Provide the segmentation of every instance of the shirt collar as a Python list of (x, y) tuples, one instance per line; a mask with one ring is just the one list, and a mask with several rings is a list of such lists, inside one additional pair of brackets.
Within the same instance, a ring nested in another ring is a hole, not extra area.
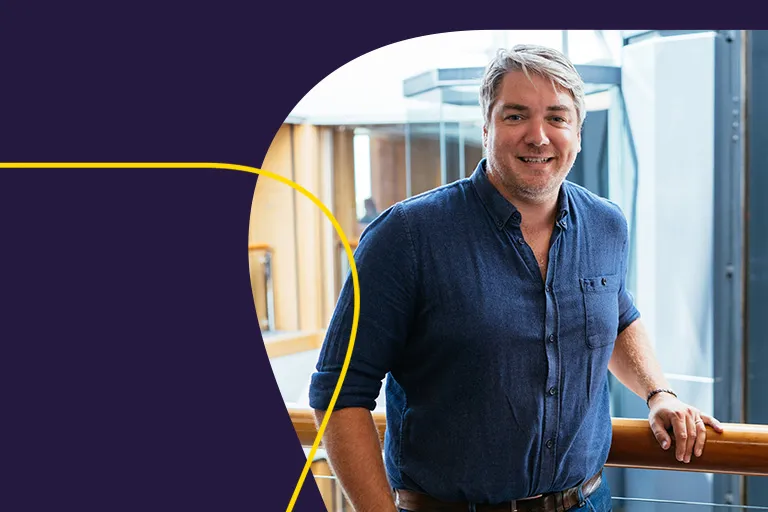
[[(484, 157), (478, 164), (470, 179), (484, 206), (499, 231), (511, 220), (518, 226), (521, 220), (521, 215), (515, 206), (505, 198), (501, 194), (489, 180), (486, 173), (486, 165), (487, 161)], [(564, 182), (560, 189), (558, 197), (558, 212), (556, 221), (562, 229), (568, 229), (567, 217), (569, 212), (568, 187), (568, 182)]]

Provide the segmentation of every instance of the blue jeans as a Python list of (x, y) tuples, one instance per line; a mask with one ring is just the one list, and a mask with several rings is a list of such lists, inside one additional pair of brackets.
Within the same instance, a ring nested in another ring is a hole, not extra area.
[[(586, 504), (582, 507), (574, 507), (568, 510), (571, 512), (611, 512), (612, 508), (611, 493), (610, 488), (604, 476), (600, 486), (590, 496), (585, 499), (581, 494), (579, 499)], [(400, 509), (400, 512), (409, 512), (403, 509)], [(468, 512), (474, 512), (474, 509), (468, 509)]]
[(611, 512), (612, 508), (611, 493), (610, 488), (603, 475), (603, 478), (600, 487), (593, 492), (590, 496), (585, 499), (580, 494), (581, 501), (585, 501), (585, 506), (581, 507), (575, 507), (569, 510), (569, 512)]

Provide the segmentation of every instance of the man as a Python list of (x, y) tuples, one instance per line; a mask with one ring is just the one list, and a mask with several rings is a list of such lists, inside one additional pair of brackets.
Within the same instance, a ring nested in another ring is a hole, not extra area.
[[(383, 212), (362, 236), (356, 254), (361, 290), (361, 314), (352, 361), (323, 439), (332, 465), (351, 502), (358, 511), (427, 510), (611, 510), (610, 491), (600, 475), (612, 441), (607, 370), (648, 403), (650, 425), (663, 450), (671, 447), (670, 426), (675, 438), (677, 459), (683, 463), (702, 453), (708, 424), (720, 432), (718, 421), (679, 401), (663, 376), (625, 283), (628, 251), (627, 223), (616, 205), (564, 180), (581, 148), (581, 128), (585, 115), (583, 83), (572, 64), (559, 51), (525, 44), (499, 53), (485, 71), (479, 98), (484, 115), (483, 139), (487, 156), (470, 177), (402, 202)], [(319, 425), (327, 408), (343, 364), (351, 328), (353, 295), (349, 279), (341, 294), (312, 381), (310, 400)], [(387, 422), (384, 460), (370, 413), (386, 374)]]

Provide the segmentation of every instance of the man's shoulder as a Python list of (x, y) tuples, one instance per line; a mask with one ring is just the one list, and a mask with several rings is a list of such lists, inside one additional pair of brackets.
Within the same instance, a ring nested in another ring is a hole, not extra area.
[(620, 206), (616, 203), (604, 197), (598, 195), (594, 193), (582, 186), (566, 180), (563, 185), (566, 186), (570, 204), (569, 206), (576, 209), (584, 215), (597, 217), (608, 220), (613, 220), (625, 223), (626, 221), (624, 214)]
[(401, 208), (403, 213), (411, 220), (415, 222), (426, 221), (431, 221), (433, 216), (436, 215), (443, 217), (451, 214), (451, 210), (462, 208), (465, 203), (470, 183), (468, 177), (427, 191), (411, 197), (399, 202), (394, 206)]
[(468, 179), (462, 179), (447, 185), (441, 186), (400, 201), (385, 210), (366, 228), (361, 236), (360, 240), (372, 237), (395, 237), (403, 233), (413, 241), (418, 234), (433, 229), (440, 221), (453, 213), (460, 211), (465, 200), (468, 183)]

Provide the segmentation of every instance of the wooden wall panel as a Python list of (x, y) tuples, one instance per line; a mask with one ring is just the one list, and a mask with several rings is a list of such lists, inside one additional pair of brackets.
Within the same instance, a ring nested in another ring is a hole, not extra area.
[[(322, 326), (327, 326), (331, 319), (337, 298), (336, 283), (337, 278), (336, 259), (337, 235), (332, 223), (327, 218), (323, 216), (321, 227), (321, 265), (323, 280), (323, 288), (321, 304), (322, 310)], [(333, 159), (334, 155), (333, 141), (334, 127), (319, 127), (319, 171), (321, 179), (320, 186), (320, 198), (335, 216), (334, 178), (335, 172)]]
[(440, 148), (439, 141), (435, 138), (421, 138), (413, 137), (411, 145), (411, 172), (412, 194), (413, 196), (440, 186), (441, 175), (440, 174)]
[[(313, 332), (325, 329), (334, 309), (338, 291), (337, 287), (339, 262), (338, 251), (338, 237), (329, 220), (310, 199), (283, 184), (264, 178), (260, 178), (254, 195), (249, 236), (249, 244), (267, 244), (274, 249), (273, 274), (277, 331)], [(353, 129), (285, 124), (277, 133), (261, 167), (284, 176), (298, 183), (319, 198), (332, 212), (351, 241), (355, 241), (359, 235), (356, 216), (354, 178)], [(259, 278), (252, 275), (252, 283), (258, 286)]]
[(464, 149), (465, 153), (465, 168), (466, 176), (469, 177), (471, 176), (480, 160), (484, 157), (483, 151), (483, 147), (479, 145), (478, 146), (474, 146), (466, 144)]
[(356, 239), (359, 235), (357, 228), (357, 222), (355, 194), (354, 154), (353, 141), (354, 133), (353, 129), (339, 127), (334, 130), (333, 145), (334, 189), (334, 203), (335, 209), (334, 214), (342, 229), (350, 239)]
[[(321, 228), (325, 217), (319, 208), (308, 198), (302, 194), (297, 194), (296, 203), (296, 231), (297, 249), (299, 329), (314, 331), (324, 327), (322, 305), (323, 282)], [(295, 181), (317, 197), (321, 196), (320, 153), (319, 148), (320, 144), (318, 127), (309, 125), (295, 125), (294, 130), (294, 155)]]
[[(341, 255), (338, 236), (325, 216), (309, 199), (280, 183), (260, 177), (254, 196), (249, 237), (249, 244), (269, 244), (274, 249), (273, 274), (277, 331), (314, 331), (324, 329), (333, 312), (341, 281)], [(356, 215), (353, 129), (342, 127), (319, 127), (307, 125), (283, 125), (277, 133), (261, 167), (284, 176), (302, 185), (329, 207), (352, 243), (358, 239), (361, 231)], [(371, 140), (372, 193), (379, 212), (406, 197), (405, 160), (405, 140), (403, 135), (372, 133)], [(440, 148), (437, 138), (422, 137), (411, 140), (412, 195), (440, 186)], [(481, 148), (466, 147), (467, 173), (471, 171), (482, 156)], [(251, 278), (255, 285), (260, 280)]]
[[(275, 305), (275, 322), (277, 330), (295, 330), (299, 329), (298, 314), (298, 305), (296, 300), (298, 284), (295, 231), (294, 190), (287, 186), (274, 180), (259, 176), (255, 190), (251, 213), (249, 239), (249, 244), (264, 243), (274, 248), (273, 274)], [(260, 168), (293, 179), (291, 129), (290, 125), (283, 125), (277, 133)]]
[(381, 135), (371, 134), (371, 183), (372, 193), (378, 212), (382, 211), (396, 203), (406, 198), (406, 184), (405, 139), (404, 135)]
[[(354, 152), (353, 145), (353, 139), (354, 133), (352, 129), (335, 128), (333, 135), (333, 160), (334, 204), (334, 214), (340, 226), (351, 242), (359, 238), (360, 232), (357, 220), (355, 198)], [(341, 251), (339, 247), (340, 238), (334, 235), (334, 270), (335, 295), (337, 298), (345, 277), (341, 272)]]

